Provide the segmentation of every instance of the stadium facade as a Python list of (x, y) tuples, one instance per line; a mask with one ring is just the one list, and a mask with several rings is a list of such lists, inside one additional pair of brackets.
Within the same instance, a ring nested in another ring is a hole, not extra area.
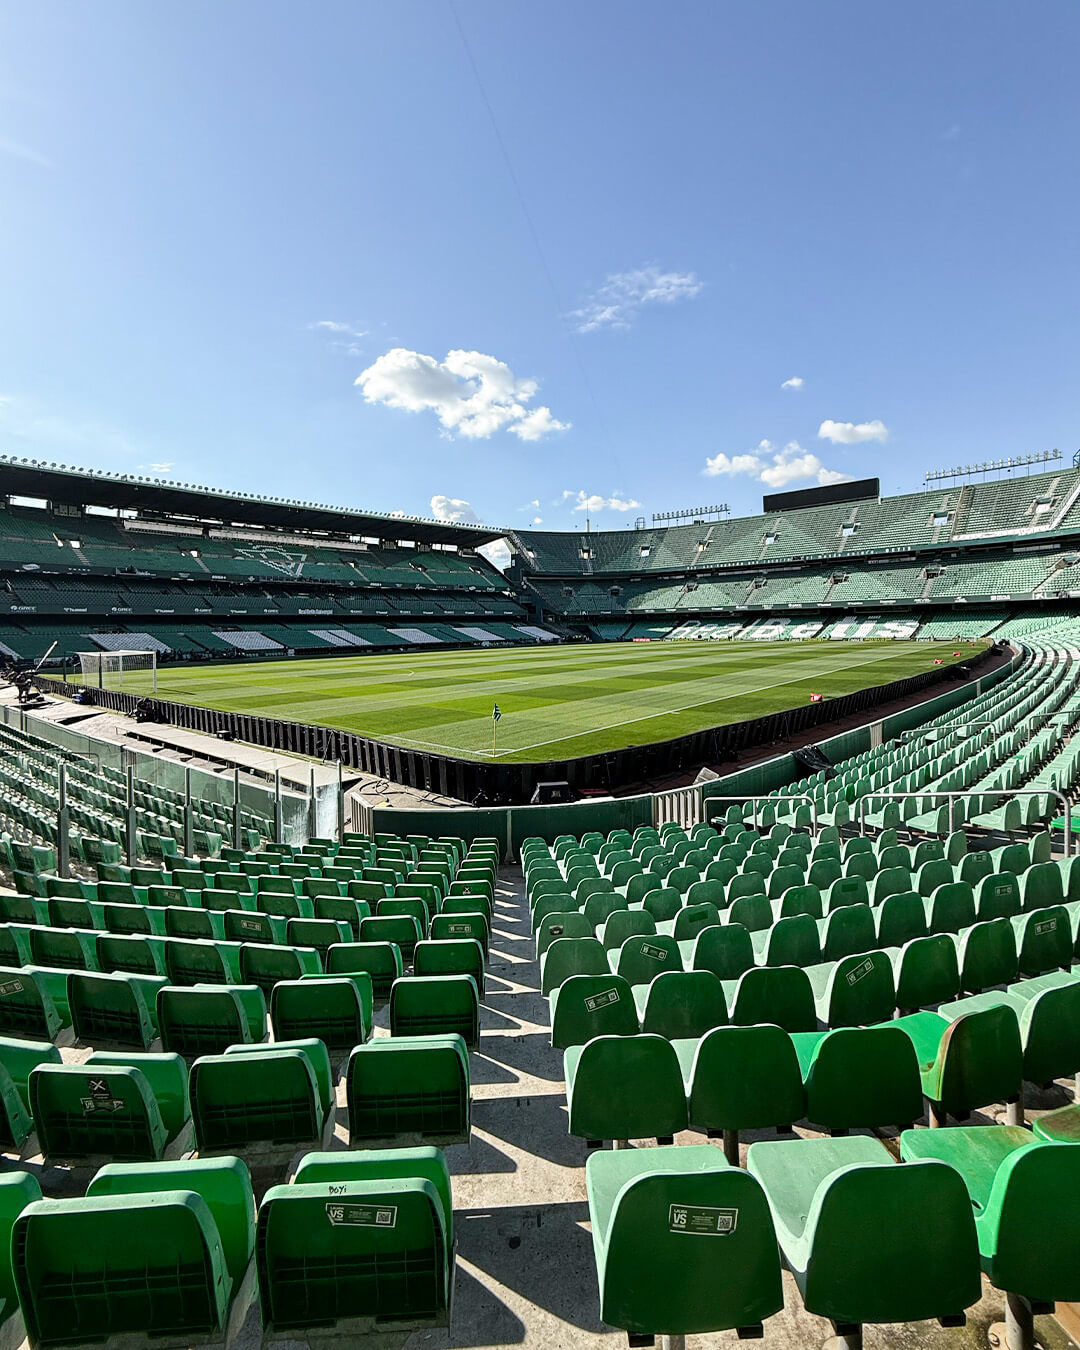
[[(1013, 636), (1069, 615), (1080, 599), (1080, 470), (1074, 468), (887, 498), (858, 496), (808, 506), (815, 494), (784, 494), (786, 508), (759, 515), (657, 528), (567, 532), (513, 531), (276, 499), (0, 457), (0, 648), (19, 658), (70, 660), (79, 650), (156, 650), (163, 661), (526, 643), (573, 637), (588, 639), (967, 638)], [(505, 576), (476, 550), (503, 537), (513, 559)]]

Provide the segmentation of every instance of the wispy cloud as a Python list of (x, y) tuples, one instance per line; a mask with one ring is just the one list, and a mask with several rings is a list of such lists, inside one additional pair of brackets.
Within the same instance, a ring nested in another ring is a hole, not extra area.
[(135, 466), (134, 472), (147, 472), (165, 476), (170, 476), (175, 466), (173, 461), (160, 461), (146, 464), (139, 464)]
[(802, 376), (794, 376), (783, 381), (780, 387), (783, 390), (799, 390), (803, 388), (805, 382)]
[(657, 304), (671, 304), (696, 297), (705, 285), (693, 272), (662, 271), (653, 265), (621, 273), (609, 274), (602, 285), (570, 316), (577, 321), (577, 332), (586, 333), (606, 328), (629, 328), (643, 306)]
[(6, 136), (0, 135), (0, 154), (45, 168), (52, 168), (52, 162), (44, 155), (27, 145)]
[(383, 354), (354, 381), (367, 402), (412, 412), (433, 410), (445, 434), (485, 440), (503, 428), (525, 442), (536, 442), (546, 435), (568, 429), (571, 424), (557, 420), (547, 406), (528, 407), (540, 387), (535, 379), (517, 377), (505, 362), (475, 351), (452, 350), (442, 362), (428, 355), (397, 347)]
[(819, 439), (825, 439), (837, 444), (851, 444), (870, 441), (885, 441), (888, 437), (888, 429), (880, 419), (856, 424), (851, 422), (839, 422), (831, 420), (826, 420), (821, 423), (817, 434)]
[(309, 330), (319, 332), (332, 339), (330, 343), (331, 348), (353, 357), (363, 356), (364, 351), (360, 341), (369, 335), (369, 329), (363, 325), (363, 321), (342, 321), (329, 319), (310, 322), (307, 326)]
[(789, 442), (779, 450), (766, 438), (760, 442), (755, 451), (731, 456), (721, 453), (707, 459), (703, 473), (707, 476), (729, 476), (748, 474), (770, 487), (779, 488), (798, 480), (811, 479), (822, 485), (851, 481), (851, 475), (825, 466), (815, 453), (807, 451), (796, 441)]

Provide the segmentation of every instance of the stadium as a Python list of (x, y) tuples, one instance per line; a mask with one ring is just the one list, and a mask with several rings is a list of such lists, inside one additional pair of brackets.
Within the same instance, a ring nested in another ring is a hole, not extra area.
[(0, 10), (0, 1350), (732, 1350), (1080, 1350), (1080, 453), (1077, 449), (1076, 5), (680, 0), (342, 0), (34, 2)]
[[(1075, 466), (886, 499), (874, 479), (767, 498), (761, 515), (610, 532), (500, 532), (6, 458), (0, 462), (0, 544), (8, 689), (0, 734), (6, 891), (0, 894), (0, 1056), (15, 1334), (45, 1345), (90, 1340), (241, 1344), (253, 1336), (380, 1345), (550, 1343), (699, 1345), (726, 1331), (779, 1344), (863, 1344), (863, 1327), (905, 1322), (923, 1345), (957, 1345), (961, 1327), (1014, 1348), (1063, 1344), (1080, 1268), (1080, 1229), (1039, 1223), (1039, 1205), (1079, 1184), (1080, 874), (1071, 801), (1077, 770), (1080, 471)], [(512, 1291), (520, 1329), (507, 1322), (464, 1261)], [(493, 1199), (492, 1170), (508, 1169), (523, 1199)], [(512, 549), (504, 574), (477, 551), (499, 537)]]

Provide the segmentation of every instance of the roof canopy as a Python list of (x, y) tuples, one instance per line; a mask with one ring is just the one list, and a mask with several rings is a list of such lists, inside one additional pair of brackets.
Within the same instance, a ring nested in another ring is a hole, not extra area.
[(96, 506), (135, 511), (146, 516), (178, 516), (206, 521), (255, 525), (289, 531), (313, 530), (428, 543), (446, 543), (473, 548), (502, 537), (504, 531), (490, 527), (403, 516), (391, 516), (324, 504), (258, 496), (154, 478), (83, 469), (0, 454), (0, 495), (33, 497), (75, 507)]

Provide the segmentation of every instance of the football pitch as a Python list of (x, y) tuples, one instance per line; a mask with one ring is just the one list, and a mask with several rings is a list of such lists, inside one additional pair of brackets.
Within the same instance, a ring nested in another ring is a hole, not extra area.
[[(493, 706), (500, 707), (495, 758), (511, 762), (544, 762), (655, 742), (805, 704), (815, 692), (829, 698), (931, 669), (935, 660), (956, 661), (953, 645), (907, 642), (701, 642), (578, 645), (459, 651), (163, 667), (158, 673), (158, 697), (214, 708), (332, 726), (415, 749), (489, 761), (493, 756)], [(128, 673), (122, 682), (125, 693), (149, 692), (149, 675)], [(965, 658), (979, 649), (965, 642), (958, 648)]]

